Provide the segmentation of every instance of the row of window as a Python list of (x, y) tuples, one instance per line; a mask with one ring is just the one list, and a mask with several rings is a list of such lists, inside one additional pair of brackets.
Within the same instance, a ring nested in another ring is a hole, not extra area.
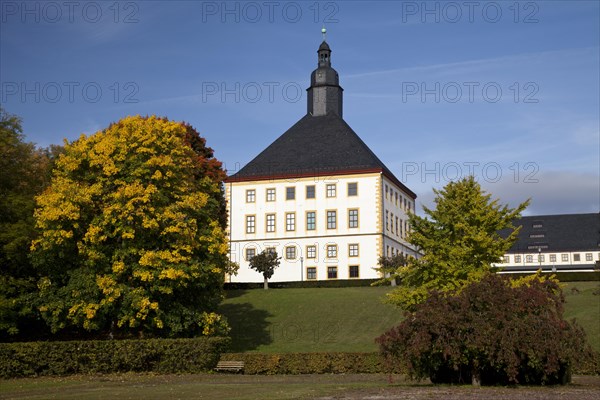
[(396, 235), (396, 236), (403, 237), (407, 233), (409, 228), (408, 224), (408, 220), (404, 220), (399, 218), (398, 216), (394, 216), (394, 214), (387, 210), (385, 212), (385, 225), (386, 231)]
[[(286, 260), (296, 260), (298, 257), (297, 251), (298, 247), (294, 245), (284, 247), (284, 254)], [(335, 244), (327, 244), (324, 248), (326, 251), (326, 257), (329, 259), (338, 259), (338, 246)], [(317, 259), (317, 245), (307, 245), (305, 251), (306, 259)], [(348, 245), (348, 257), (359, 257), (359, 244), (353, 243)], [(256, 254), (256, 248), (252, 247), (245, 248), (245, 260), (250, 261)], [(275, 252), (275, 248), (270, 247), (265, 250), (268, 252)]]
[[(327, 279), (338, 279), (338, 266), (327, 266)], [(317, 280), (317, 267), (306, 267), (306, 276), (307, 280)], [(359, 278), (359, 265), (350, 265), (348, 268), (348, 274), (349, 278)]]
[[(525, 255), (525, 263), (534, 263), (534, 255)], [(545, 262), (545, 254), (538, 254), (535, 262)], [(561, 262), (569, 262), (569, 254), (563, 253), (561, 256)], [(581, 261), (581, 254), (577, 253), (573, 253), (573, 261), (577, 262)], [(557, 261), (557, 254), (549, 254), (549, 262), (553, 263)], [(585, 261), (593, 261), (593, 253), (585, 253)], [(514, 255), (514, 263), (522, 263), (522, 255)], [(508, 256), (504, 256), (504, 263), (510, 263), (510, 256), (506, 255)]]
[(385, 199), (391, 201), (395, 203), (396, 207), (402, 208), (406, 211), (410, 211), (412, 207), (412, 202), (407, 198), (402, 196), (398, 191), (394, 190), (394, 188), (389, 186), (385, 183)]
[[(347, 209), (347, 224), (348, 228), (359, 228), (359, 209)], [(338, 219), (337, 210), (326, 210), (326, 225), (327, 229), (337, 229), (338, 223)], [(296, 212), (287, 212), (285, 215), (285, 231), (292, 232), (296, 230)], [(306, 225), (305, 229), (308, 231), (316, 230), (317, 218), (316, 211), (306, 211)], [(276, 232), (276, 213), (271, 213), (265, 215), (265, 231), (269, 233)], [(245, 225), (247, 234), (252, 234), (256, 233), (256, 215), (246, 215), (246, 221)]]
[[(328, 198), (332, 198), (337, 197), (337, 184), (333, 183), (334, 184), (326, 184), (325, 189), (325, 196)], [(358, 196), (358, 183), (354, 182), (347, 183), (347, 197)], [(305, 188), (305, 199), (316, 199), (316, 185), (307, 185)], [(276, 188), (267, 188), (265, 191), (265, 198), (267, 202), (275, 202), (277, 197), (276, 192)], [(296, 200), (296, 186), (285, 187), (285, 200)], [(256, 189), (246, 189), (246, 203), (252, 203), (256, 202)]]

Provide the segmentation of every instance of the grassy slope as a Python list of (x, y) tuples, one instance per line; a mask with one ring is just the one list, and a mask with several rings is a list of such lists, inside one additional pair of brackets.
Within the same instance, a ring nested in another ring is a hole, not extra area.
[[(391, 305), (382, 304), (382, 299), (390, 287), (365, 287), (361, 288), (271, 289), (267, 291), (261, 290), (231, 291), (227, 292), (228, 297), (221, 306), (221, 312), (226, 315), (232, 326), (233, 346), (232, 351), (290, 352), (343, 351), (377, 351), (374, 338), (401, 321), (402, 313)], [(565, 316), (569, 319), (575, 317), (586, 331), (593, 347), (600, 352), (600, 297), (591, 293), (599, 286), (599, 282), (575, 282), (567, 285), (565, 292), (567, 299)], [(579, 293), (570, 291), (572, 287), (578, 287)]]

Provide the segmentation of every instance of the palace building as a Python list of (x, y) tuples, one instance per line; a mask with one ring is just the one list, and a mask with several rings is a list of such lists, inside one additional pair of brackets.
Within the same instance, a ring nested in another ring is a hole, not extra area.
[(324, 39), (318, 50), (318, 65), (311, 75), (311, 83), (307, 91), (307, 113), (296, 123), (240, 170), (226, 179), (226, 193), (230, 242), (230, 259), (240, 264), (239, 274), (228, 278), (234, 282), (263, 282), (263, 276), (249, 267), (249, 259), (263, 250), (272, 249), (283, 258), (270, 281), (326, 280), (331, 279), (371, 279), (380, 277), (376, 269), (379, 256), (400, 253), (416, 256), (416, 252), (405, 239), (408, 228), (408, 211), (414, 212), (416, 195), (397, 178), (369, 148), (343, 119), (343, 90), (339, 83), (338, 73), (331, 67), (331, 49)]
[[(504, 256), (504, 262), (494, 265), (502, 268), (504, 272), (534, 271), (540, 268), (544, 271), (590, 271), (598, 268), (598, 263), (600, 259), (600, 213), (590, 213), (586, 214), (570, 214), (530, 216), (522, 217), (512, 223), (516, 226), (522, 226), (517, 239), (511, 248)], [(509, 232), (505, 231), (501, 235), (507, 236)]]

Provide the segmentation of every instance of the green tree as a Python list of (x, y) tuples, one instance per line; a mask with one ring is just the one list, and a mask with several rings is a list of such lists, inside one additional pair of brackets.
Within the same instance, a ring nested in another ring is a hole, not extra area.
[[(460, 290), (469, 283), (480, 280), (492, 268), (491, 263), (497, 263), (517, 238), (519, 228), (513, 227), (513, 222), (528, 205), (529, 200), (512, 209), (505, 205), (500, 205), (497, 199), (492, 200), (490, 195), (484, 191), (474, 177), (470, 176), (459, 181), (450, 183), (439, 191), (434, 189), (436, 206), (434, 210), (424, 207), (427, 217), (420, 217), (414, 214), (409, 215), (410, 232), (407, 240), (424, 254), (421, 258), (415, 259), (411, 258), (407, 266), (398, 269), (396, 273), (400, 280), (398, 288), (388, 294), (388, 300), (404, 309), (409, 309), (424, 301), (430, 290), (453, 293)], [(507, 237), (502, 237), (498, 232), (505, 229), (510, 231)]]
[(275, 270), (280, 264), (280, 258), (275, 251), (265, 250), (251, 258), (250, 263), (250, 267), (263, 275), (264, 279), (264, 289), (267, 290), (268, 288), (268, 281), (273, 275)]
[(67, 143), (54, 171), (51, 184), (45, 192), (37, 198), (36, 221), (41, 236), (32, 243), (32, 258), (42, 277), (39, 281), (40, 299), (39, 309), (54, 332), (67, 328), (127, 334), (142, 333), (159, 336), (183, 336), (200, 334), (205, 331), (207, 318), (222, 300), (223, 269), (227, 264), (227, 240), (220, 222), (221, 200), (221, 179), (225, 176), (218, 161), (212, 159), (212, 150), (203, 149), (204, 141), (194, 137), (197, 133), (188, 125), (153, 117), (137, 117), (128, 117), (89, 137), (84, 135), (72, 143)]
[(14, 335), (18, 334), (26, 335), (30, 332), (39, 331), (40, 325), (36, 320), (36, 313), (32, 306), (32, 300), (37, 289), (35, 273), (28, 258), (30, 244), (35, 235), (33, 213), (35, 205), (35, 196), (40, 193), (47, 184), (52, 157), (52, 152), (37, 148), (34, 144), (25, 142), (22, 132), (21, 120), (16, 116), (7, 113), (0, 107), (0, 181), (0, 336), (7, 334)]

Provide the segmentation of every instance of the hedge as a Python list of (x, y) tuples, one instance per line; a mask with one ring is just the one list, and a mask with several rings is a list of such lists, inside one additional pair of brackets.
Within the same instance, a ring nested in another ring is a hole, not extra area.
[[(221, 360), (229, 361), (241, 361), (245, 363), (244, 373), (252, 375), (309, 374), (344, 373), (361, 373), (370, 374), (393, 373), (407, 373), (399, 368), (394, 368), (391, 372), (387, 367), (381, 354), (376, 352), (368, 353), (357, 353), (326, 352), (322, 353), (222, 353)], [(600, 375), (600, 353), (596, 352), (595, 359), (587, 360), (583, 365), (575, 366), (573, 373), (583, 375)]]
[(34, 376), (124, 372), (193, 373), (211, 370), (215, 367), (222, 352), (226, 351), (230, 343), (230, 338), (194, 338), (192, 339), (165, 339), (86, 341), (0, 343), (0, 378), (8, 378)]
[[(600, 271), (579, 272), (567, 271), (562, 271), (558, 270), (557, 272), (543, 271), (542, 276), (554, 274), (560, 282), (592, 281), (600, 281)], [(518, 272), (512, 273), (504, 272), (512, 278), (518, 278), (535, 274), (535, 270), (531, 272)]]
[(280, 374), (320, 374), (331, 373), (335, 374), (348, 373), (384, 373), (389, 371), (385, 370), (383, 357), (378, 353), (357, 353), (326, 352), (322, 353), (225, 353), (221, 356), (221, 360), (234, 361), (245, 361), (244, 373), (249, 374), (273, 375)]
[[(380, 279), (337, 279), (339, 280), (315, 281), (317, 280), (307, 281), (273, 282), (269, 282), (269, 289), (295, 288), (329, 288), (352, 287), (368, 287)], [(252, 282), (228, 282), (224, 284), (224, 290), (238, 290), (259, 289), (263, 289), (263, 282), (258, 283)]]

